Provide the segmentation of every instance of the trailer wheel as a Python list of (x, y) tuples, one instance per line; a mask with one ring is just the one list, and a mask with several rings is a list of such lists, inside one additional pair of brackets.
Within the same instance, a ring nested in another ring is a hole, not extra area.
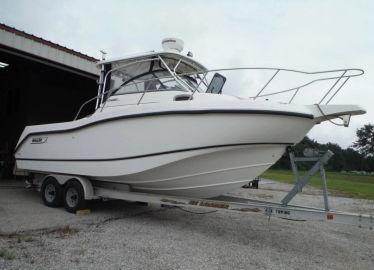
[(51, 177), (49, 177), (44, 180), (42, 185), (41, 188), (41, 194), (44, 204), (50, 207), (57, 207), (62, 205), (62, 188), (55, 178)]
[(82, 186), (79, 181), (75, 180), (69, 180), (65, 186), (64, 189), (63, 200), (64, 206), (67, 211), (71, 213), (75, 213), (76, 211), (84, 208), (86, 204), (86, 201), (84, 197), (84, 191)]

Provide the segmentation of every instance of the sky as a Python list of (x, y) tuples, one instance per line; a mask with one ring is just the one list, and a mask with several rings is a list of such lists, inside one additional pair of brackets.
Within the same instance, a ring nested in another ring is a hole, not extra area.
[[(166, 37), (178, 37), (184, 40), (185, 52), (192, 51), (195, 59), (209, 68), (246, 67), (275, 67), (311, 71), (348, 68), (360, 68), (366, 71), (363, 76), (350, 79), (331, 104), (358, 104), (367, 110), (367, 114), (353, 117), (349, 128), (338, 127), (328, 122), (315, 126), (308, 135), (320, 143), (333, 142), (345, 148), (351, 146), (356, 139), (356, 130), (367, 123), (374, 123), (374, 1), (352, 0), (308, 0), (300, 1), (296, 0), (208, 1), (184, 1), (173, 0), (147, 1), (143, 0), (129, 1), (62, 0), (58, 1), (38, 0), (0, 0), (0, 22), (59, 44), (98, 58), (100, 57), (99, 49), (106, 51), (109, 58), (134, 53), (161, 49), (161, 40)], [(316, 103), (306, 98), (299, 97), (298, 103), (311, 104)], [(245, 83), (236, 86), (244, 96)], [(320, 85), (321, 89), (328, 89), (329, 85)], [(314, 92), (309, 91), (306, 97), (310, 97)]]

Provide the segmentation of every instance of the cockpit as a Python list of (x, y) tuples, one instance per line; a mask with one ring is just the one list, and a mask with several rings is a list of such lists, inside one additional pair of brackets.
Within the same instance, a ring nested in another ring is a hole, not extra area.
[(164, 51), (160, 52), (149, 52), (141, 54), (129, 56), (117, 59), (99, 62), (98, 65), (101, 70), (98, 99), (96, 107), (104, 106), (109, 97), (116, 96), (117, 99), (124, 95), (133, 94), (140, 94), (138, 105), (146, 93), (155, 93), (176, 91), (194, 94), (195, 92), (220, 93), (214, 91), (221, 82), (221, 89), (226, 79), (222, 76), (216, 80), (217, 76), (208, 82), (206, 75), (208, 69), (192, 58), (190, 53), (186, 55), (181, 54), (181, 50), (184, 46), (179, 44), (180, 40), (176, 39), (165, 39), (163, 42)]

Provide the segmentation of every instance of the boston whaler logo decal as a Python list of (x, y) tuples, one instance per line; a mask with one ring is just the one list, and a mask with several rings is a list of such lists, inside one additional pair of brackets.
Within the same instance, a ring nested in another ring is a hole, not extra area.
[(31, 144), (41, 144), (46, 142), (48, 138), (49, 137), (35, 137), (33, 138), (32, 139)]

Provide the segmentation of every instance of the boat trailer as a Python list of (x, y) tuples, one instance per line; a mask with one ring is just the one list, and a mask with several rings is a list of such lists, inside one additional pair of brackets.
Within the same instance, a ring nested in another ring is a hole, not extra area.
[[(324, 166), (333, 155), (332, 151), (328, 151), (321, 155), (310, 157), (295, 157), (294, 153), (290, 147), (288, 151), (295, 179), (295, 183), (293, 187), (281, 201), (280, 203), (226, 196), (221, 196), (210, 199), (192, 198), (153, 194), (132, 191), (128, 185), (124, 184), (90, 180), (85, 177), (53, 174), (45, 176), (41, 175), (34, 178), (34, 186), (41, 189), (42, 197), (43, 201), (49, 206), (59, 206), (58, 204), (53, 205), (53, 201), (48, 204), (48, 196), (54, 195), (42, 188), (53, 184), (55, 190), (64, 188), (64, 206), (70, 212), (74, 213), (84, 205), (84, 201), (95, 199), (114, 199), (152, 204), (211, 210), (231, 211), (241, 213), (255, 213), (264, 214), (269, 220), (274, 217), (298, 221), (325, 221), (335, 223), (354, 225), (359, 227), (373, 229), (374, 227), (374, 215), (360, 214), (331, 210), (328, 203), (328, 196), (325, 171)], [(323, 192), (324, 205), (324, 209), (288, 204), (293, 199), (319, 170), (320, 174)], [(297, 166), (297, 162), (312, 162), (316, 162), (307, 173), (303, 177), (299, 177)], [(73, 197), (65, 196), (68, 186)], [(75, 191), (73, 187), (78, 187)]]

